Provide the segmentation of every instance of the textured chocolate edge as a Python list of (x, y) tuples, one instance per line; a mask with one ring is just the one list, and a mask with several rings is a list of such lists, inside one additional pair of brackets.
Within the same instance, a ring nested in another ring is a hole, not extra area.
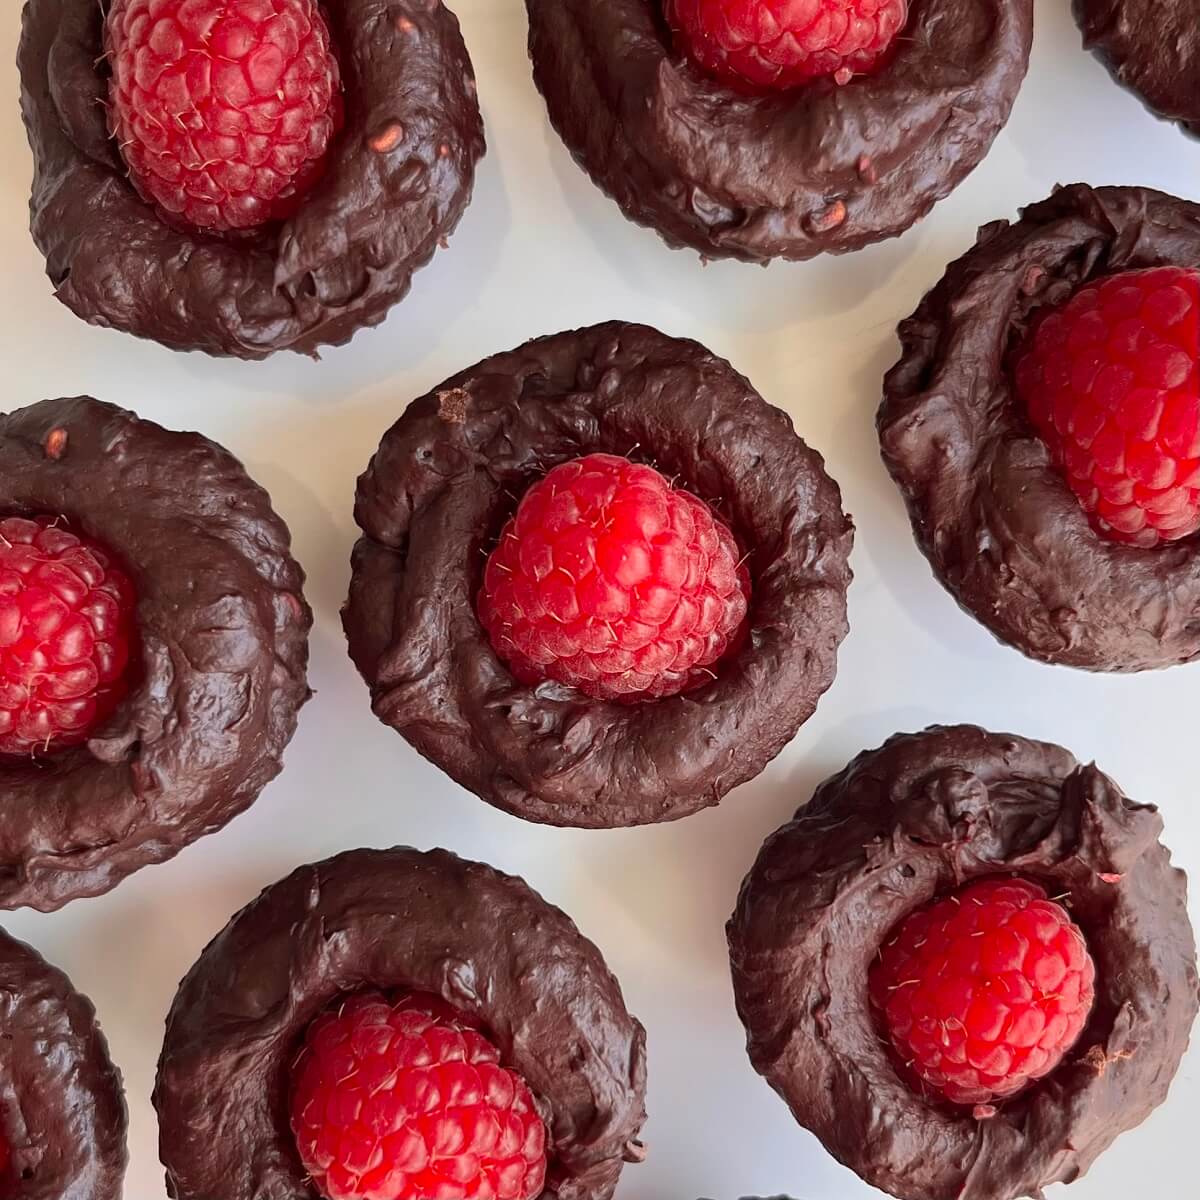
[(0, 765), (0, 907), (52, 910), (75, 898), (101, 894), (139, 867), (163, 861), (245, 809), (281, 768), (282, 754), (296, 727), (298, 710), (310, 695), (305, 678), (312, 613), (303, 598), (303, 572), (290, 555), (288, 528), (272, 509), (269, 498), (231, 454), (199, 434), (173, 432), (106, 403), (83, 397), (42, 402), (0, 417), (0, 514), (61, 514), (68, 525), (97, 539), (119, 558), (136, 585), (141, 658), (136, 688), (84, 747), (48, 759)]
[(1073, 0), (1073, 11), (1083, 34), (1084, 46), (1102, 62), (1117, 83), (1136, 94), (1152, 113), (1179, 125), (1194, 136), (1200, 137), (1200, 38), (1195, 7), (1185, 2), (1152, 3), (1148, 0)]
[(1083, 282), (1107, 273), (1164, 264), (1200, 267), (1200, 206), (1156, 191), (1075, 184), (1026, 209), (1017, 223), (996, 222), (981, 229), (977, 244), (953, 264), (899, 330), (903, 355), (885, 379), (878, 423), (883, 459), (905, 498), (918, 544), (939, 580), (961, 605), (1000, 639), (1035, 659), (1099, 671), (1139, 671), (1191, 661), (1200, 655), (1200, 540), (1194, 537), (1151, 550), (1132, 548), (1098, 536), (1029, 422), (1011, 386), (1006, 357), (1039, 306), (1061, 303)]
[(453, 230), (469, 201), (484, 139), (472, 68), (455, 17), (437, 0), (324, 0), (347, 93), (346, 123), (331, 149), (328, 170), (293, 218), (249, 240), (225, 240), (171, 229), (138, 197), (106, 132), (107, 83), (96, 67), (102, 55), (102, 11), (96, 0), (27, 0), (18, 55), (22, 111), (36, 166), (31, 203), (32, 231), (59, 299), (88, 323), (120, 329), (176, 349), (259, 360), (282, 348), (313, 355), (321, 345), (344, 344), (360, 328), (377, 324), (408, 290), (413, 275)]
[(337, 996), (368, 986), (432, 992), (480, 1021), (498, 1046), (504, 1062), (527, 1081), (547, 1119), (551, 1168), (542, 1200), (609, 1200), (625, 1161), (639, 1161), (645, 1152), (636, 1138), (645, 1118), (645, 1032), (627, 1012), (617, 983), (598, 950), (559, 909), (549, 904), (521, 880), (441, 850), (351, 850), (319, 864), (302, 866), (238, 913), (203, 953), (182, 983), (169, 1015), (154, 1097), (169, 1194), (175, 1200), (259, 1200), (311, 1200), (315, 1196), (297, 1157), (287, 1117), (287, 1072), (307, 1024)]
[[(1014, 1200), (1081, 1176), (1119, 1134), (1141, 1123), (1164, 1098), (1186, 1048), (1200, 999), (1184, 874), (1171, 866), (1157, 809), (1129, 801), (1111, 779), (1056, 746), (964, 725), (897, 736), (820, 785), (809, 805), (767, 840), (743, 887), (728, 929), (735, 995), (752, 1063), (833, 1155), (870, 1183), (906, 1200)], [(1081, 1039), (1055, 1072), (986, 1119), (925, 1101), (899, 1076), (873, 1022), (865, 981), (881, 941), (904, 914), (968, 879), (1010, 873), (1036, 879), (1067, 904), (1088, 940), (1098, 971), (1096, 1005)]]
[(10, 1182), (20, 1200), (120, 1200), (127, 1159), (127, 1116), (119, 1072), (113, 1066), (91, 1002), (75, 990), (64, 973), (46, 963), (36, 951), (0, 930), (0, 1111), (0, 1130), (12, 1151), (12, 1180), (0, 1178), (0, 1191)]
[[(613, 827), (676, 819), (716, 803), (731, 789), (758, 774), (794, 735), (835, 677), (837, 648), (847, 632), (846, 600), (853, 529), (820, 457), (797, 436), (786, 413), (765, 403), (745, 378), (703, 347), (642, 326), (612, 323), (544, 338), (471, 367), (411, 404), (387, 434), (358, 485), (356, 518), (361, 528), (344, 622), (352, 658), (370, 686), (375, 713), (457, 781), (490, 803), (529, 820), (558, 825)], [(650, 461), (716, 507), (748, 549), (753, 586), (748, 644), (720, 666), (717, 680), (689, 694), (631, 707), (595, 701), (561, 685), (520, 686), (496, 655), (475, 613), (487, 548), (525, 488), (556, 464), (596, 450)]]
[(545, 98), (551, 122), (577, 162), (633, 221), (654, 228), (670, 246), (689, 246), (709, 258), (730, 257), (752, 262), (847, 252), (904, 232), (944, 197), (981, 161), (1008, 117), (1027, 68), (1032, 37), (1032, 0), (920, 0), (889, 64), (842, 87), (825, 80), (791, 93), (752, 98), (732, 91), (692, 68), (675, 52), (657, 0), (526, 0), (530, 19), (529, 47), (536, 84)]

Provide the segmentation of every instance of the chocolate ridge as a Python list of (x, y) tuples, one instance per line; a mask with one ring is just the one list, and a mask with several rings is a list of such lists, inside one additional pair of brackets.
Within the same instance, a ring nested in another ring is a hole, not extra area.
[[(730, 789), (758, 774), (794, 735), (834, 679), (837, 648), (847, 631), (845, 603), (853, 529), (820, 457), (795, 434), (788, 415), (765, 403), (745, 378), (700, 345), (641, 326), (615, 322), (537, 340), (471, 367), (412, 403), (385, 436), (357, 488), (356, 518), (361, 528), (344, 622), (352, 658), (370, 686), (375, 713), (463, 786), (505, 811), (542, 823), (598, 828), (640, 824), (682, 817), (718, 802)], [(524, 489), (556, 464), (597, 450), (649, 460), (702, 498), (714, 502), (747, 548), (753, 584), (748, 644), (720, 666), (717, 680), (685, 695), (632, 706), (596, 701), (557, 684), (519, 685), (495, 653), (474, 611), (487, 549)]]
[[(821, 785), (808, 805), (767, 841), (743, 886), (728, 930), (735, 995), (753, 1064), (833, 1155), (868, 1182), (906, 1200), (1012, 1200), (1081, 1176), (1120, 1133), (1139, 1124), (1164, 1098), (1186, 1048), (1200, 999), (1184, 872), (1172, 867), (1157, 808), (1130, 802), (1112, 780), (1059, 747), (965, 725), (896, 736)], [(910, 911), (970, 879), (1012, 873), (1037, 880), (1066, 901), (1085, 934), (1098, 971), (1092, 1018), (1071, 1054), (1051, 1075), (982, 1121), (963, 1109), (926, 1102), (899, 1076), (874, 1024), (867, 993), (868, 970), (883, 937)]]
[(115, 553), (135, 583), (141, 660), (134, 690), (84, 747), (27, 763), (0, 763), (0, 907), (52, 910), (75, 898), (103, 894), (135, 869), (168, 859), (195, 839), (220, 828), (247, 807), (281, 768), (281, 756), (295, 729), (298, 711), (310, 694), (306, 683), (307, 639), (313, 615), (302, 597), (303, 572), (290, 555), (288, 528), (272, 509), (269, 498), (231, 454), (199, 434), (173, 432), (111, 405), (84, 397), (45, 401), (0, 417), (0, 514), (57, 514)]
[(1102, 62), (1116, 82), (1136, 94), (1153, 114), (1178, 124), (1186, 131), (1200, 138), (1200, 39), (1197, 35), (1195, 8), (1186, 3), (1153, 3), (1148, 0), (1073, 0), (1073, 11), (1083, 34), (1084, 46)]
[(119, 1072), (113, 1066), (91, 1002), (75, 990), (64, 973), (48, 964), (33, 948), (0, 931), (0, 1114), (0, 1130), (12, 1151), (11, 1171), (20, 1200), (120, 1200), (127, 1159), (127, 1116)]
[(378, 324), (409, 289), (411, 278), (455, 228), (470, 199), (476, 163), (485, 150), (472, 67), (455, 17), (437, 0), (324, 0), (346, 91), (346, 123), (331, 147), (328, 168), (293, 218), (248, 237), (224, 238), (170, 228), (134, 190), (106, 128), (107, 80), (96, 67), (103, 57), (101, 8), (95, 0), (26, 0), (19, 53), (22, 111), (35, 161), (31, 229), (59, 299), (89, 323), (123, 330), (177, 349), (259, 360), (282, 348), (313, 355), (321, 345), (344, 344), (362, 327)]
[(308, 1023), (339, 995), (366, 987), (432, 992), (484, 1024), (507, 1066), (525, 1078), (546, 1116), (551, 1170), (541, 1200), (609, 1200), (625, 1161), (639, 1161), (644, 1152), (636, 1137), (645, 1118), (645, 1032), (625, 1008), (619, 986), (597, 949), (562, 911), (546, 902), (522, 880), (444, 851), (355, 850), (294, 871), (237, 914), (202, 954), (183, 981), (171, 1009), (154, 1093), (169, 1194), (175, 1200), (258, 1200), (310, 1200), (315, 1197), (298, 1157), (289, 1127), (286, 1074)]
[(875, 73), (841, 87), (826, 79), (793, 92), (747, 97), (698, 72), (675, 51), (657, 0), (526, 0), (530, 21), (529, 47), (536, 83), (545, 98), (551, 122), (578, 163), (633, 221), (654, 228), (669, 245), (692, 247), (705, 256), (764, 262), (776, 257), (803, 260), (822, 252), (843, 253), (902, 233), (947, 195), (981, 161), (1007, 120), (1028, 65), (1032, 34), (1032, 0), (917, 0), (893, 57)]
[(944, 587), (1000, 640), (1039, 660), (1099, 671), (1139, 671), (1191, 661), (1200, 655), (1200, 540), (1194, 537), (1146, 551), (1110, 541), (1096, 533), (1014, 394), (1006, 358), (1039, 306), (1061, 304), (1079, 285), (1104, 274), (1159, 265), (1200, 266), (1200, 206), (1150, 189), (1075, 185), (1023, 210), (1020, 220), (983, 226), (976, 245), (953, 264), (899, 330), (903, 354), (885, 378), (878, 427), (884, 461), (905, 498), (918, 544)]

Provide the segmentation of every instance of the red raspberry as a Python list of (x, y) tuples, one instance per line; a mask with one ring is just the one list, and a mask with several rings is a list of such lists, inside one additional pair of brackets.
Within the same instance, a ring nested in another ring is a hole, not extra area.
[(880, 66), (907, 19), (907, 0), (664, 0), (666, 15), (681, 52), (709, 74), (740, 90), (760, 93), (793, 88), (823, 77), (831, 77), (839, 84), (847, 84), (855, 74), (870, 73)]
[(289, 217), (324, 170), (326, 151), (342, 120), (340, 77), (325, 19), (315, 0), (113, 0), (106, 24), (106, 51), (111, 65), (110, 130), (120, 145), (134, 185), (145, 199), (197, 229), (221, 231), (245, 229)]
[(0, 755), (28, 756), (83, 743), (97, 725), (109, 717), (128, 690), (126, 675), (134, 632), (134, 586), (100, 546), (59, 526), (54, 517), (0, 519)]
[(291, 1074), (291, 1122), (301, 1161), (326, 1200), (532, 1200), (542, 1194), (546, 1172), (546, 1130), (525, 1080), (500, 1065), (499, 1052), (471, 1021), (434, 995), (399, 993), (390, 999), (377, 991), (357, 994), (323, 1013), (309, 1027)]
[(1010, 1096), (1054, 1069), (1078, 1038), (1091, 1010), (1094, 993), (1094, 966), (1082, 934), (1066, 912), (1034, 883), (1014, 879), (979, 881), (913, 912), (891, 932), (870, 972), (869, 992), (897, 1054), (918, 1080), (958, 1104), (980, 1104)]
[(1113, 540), (1147, 548), (1188, 536), (1200, 528), (1200, 271), (1175, 266), (1120, 273), (1083, 285), (1066, 304), (1038, 316), (1025, 338), (1014, 362), (1016, 386), (1032, 421), (1098, 532)]
[(9, 1146), (6, 1139), (2, 1133), (0, 1133), (0, 1184), (3, 1184), (7, 1175), (11, 1155)]
[(529, 489), (488, 560), (478, 613), (495, 649), (522, 683), (536, 684), (551, 678), (599, 699), (633, 701), (670, 696), (716, 678), (711, 668), (741, 638), (748, 606), (751, 583), (732, 533), (701, 500), (674, 486), (653, 468), (607, 454), (595, 454), (560, 465)]

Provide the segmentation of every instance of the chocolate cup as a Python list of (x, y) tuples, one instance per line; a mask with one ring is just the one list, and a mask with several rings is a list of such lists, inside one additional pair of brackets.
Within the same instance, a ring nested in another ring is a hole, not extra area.
[(1200, 206), (1146, 188), (1092, 188), (1077, 183), (1026, 209), (1014, 225), (1001, 220), (981, 228), (977, 244), (953, 264), (899, 331), (903, 355), (885, 379), (878, 426), (884, 461), (905, 498), (918, 544), (944, 587), (998, 638), (1034, 659), (1098, 671), (1129, 672), (1170, 666), (1200, 657), (1200, 539), (1193, 537), (1152, 549), (1137, 549), (1098, 535), (1027, 417), (1010, 378), (1009, 354), (1040, 306), (1061, 304), (1079, 285), (1105, 274), (1159, 265), (1200, 266)]
[(1116, 82), (1136, 94), (1155, 115), (1174, 122), (1193, 135), (1200, 137), (1200, 41), (1196, 36), (1196, 11), (1187, 2), (1154, 3), (1150, 0), (1072, 0), (1075, 16), (1083, 33), (1084, 45), (1103, 63)]
[(595, 947), (565, 915), (516, 878), (441, 850), (354, 850), (318, 864), (300, 867), (241, 911), (205, 950), (181, 985), (169, 1015), (154, 1097), (160, 1123), (160, 1150), (173, 1200), (309, 1199), (316, 1195), (300, 1163), (288, 1122), (288, 1072), (309, 1022), (339, 996), (367, 987), (436, 994), (483, 1025), (508, 1066), (528, 1082), (547, 1124), (550, 1170), (542, 1200), (609, 1200), (625, 1161), (640, 1161), (645, 1152), (636, 1138), (645, 1117), (645, 1032), (626, 1010), (618, 984)]
[(1032, 0), (917, 0), (893, 57), (875, 73), (840, 87), (828, 79), (788, 92), (753, 97), (731, 90), (688, 64), (675, 49), (658, 0), (527, 0), (534, 79), (545, 98), (551, 122), (576, 160), (632, 221), (654, 228), (669, 245), (691, 247), (708, 258), (729, 257), (753, 263), (852, 251), (903, 232), (941, 200), (981, 161), (1007, 120), (1028, 65), (1032, 34)]
[(0, 1175), (0, 1194), (26, 1200), (120, 1200), (127, 1159), (127, 1116), (119, 1072), (113, 1066), (91, 1002), (75, 990), (64, 973), (46, 963), (36, 951), (0, 930), (0, 1113), (0, 1131), (12, 1150), (9, 1176)]
[(85, 398), (45, 401), (0, 418), (0, 513), (7, 515), (62, 514), (66, 522), (111, 550), (135, 582), (140, 660), (133, 663), (132, 693), (84, 746), (34, 761), (0, 761), (0, 907), (54, 910), (74, 898), (101, 894), (140, 867), (165, 860), (244, 810), (281, 768), (281, 758), (309, 692), (306, 682), (307, 639), (312, 617), (302, 595), (303, 573), (289, 553), (289, 533), (264, 492), (229, 453), (199, 434), (173, 432), (108, 404)]
[[(541, 339), (473, 366), (411, 404), (385, 437), (358, 487), (356, 518), (364, 533), (353, 553), (353, 576), (344, 619), (351, 656), (370, 686), (375, 713), (463, 786), (513, 815), (548, 824), (598, 828), (635, 825), (679, 818), (717, 803), (730, 789), (757, 775), (794, 735), (835, 677), (837, 648), (847, 631), (846, 595), (853, 530), (820, 457), (795, 434), (787, 414), (765, 403), (743, 376), (695, 342), (674, 339), (644, 326), (612, 323)], [(750, 633), (745, 645), (718, 665), (716, 680), (684, 695), (632, 706), (598, 701), (558, 684), (520, 685), (497, 656), (475, 612), (486, 554), (519, 495), (558, 463), (601, 451), (648, 460), (719, 510), (751, 553)]]
[[(895, 737), (822, 784), (806, 807), (766, 842), (743, 887), (728, 929), (735, 995), (753, 1064), (833, 1155), (869, 1183), (905, 1200), (1012, 1200), (1081, 1176), (1119, 1134), (1141, 1123), (1164, 1098), (1186, 1048), (1200, 1000), (1184, 873), (1171, 867), (1156, 808), (1132, 803), (1108, 777), (1055, 746), (961, 725)], [(1086, 936), (1097, 970), (1095, 1006), (1080, 1040), (1057, 1070), (980, 1121), (966, 1108), (936, 1104), (921, 1097), (902, 1078), (875, 1024), (867, 992), (868, 967), (896, 922), (937, 895), (975, 878), (1010, 874), (1031, 878), (1065, 901)]]
[(472, 68), (454, 16), (437, 0), (324, 0), (346, 91), (346, 123), (329, 150), (328, 169), (294, 217), (248, 236), (227, 238), (173, 229), (135, 192), (106, 126), (107, 78), (101, 71), (103, 13), (96, 0), (27, 0), (18, 55), (22, 110), (36, 164), (31, 207), (33, 235), (59, 299), (90, 324), (116, 328), (176, 349), (257, 360), (283, 348), (314, 355), (319, 346), (346, 343), (360, 327), (375, 325), (409, 290), (411, 278), (456, 226), (470, 198), (476, 163), (485, 148)]

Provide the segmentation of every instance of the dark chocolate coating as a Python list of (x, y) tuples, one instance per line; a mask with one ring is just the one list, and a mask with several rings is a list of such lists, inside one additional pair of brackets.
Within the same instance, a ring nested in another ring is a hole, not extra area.
[(1135, 93), (1154, 114), (1177, 123), (1192, 134), (1200, 137), (1200, 14), (1191, 0), (1073, 0), (1074, 13), (1083, 33), (1085, 47), (1095, 54), (1118, 83)]
[[(1080, 1177), (1119, 1134), (1141, 1123), (1164, 1098), (1186, 1048), (1200, 1000), (1184, 873), (1171, 866), (1157, 809), (1129, 801), (1111, 779), (1053, 745), (961, 725), (895, 737), (819, 786), (811, 802), (767, 841), (745, 882), (728, 929), (735, 994), (753, 1064), (834, 1156), (870, 1183), (905, 1200), (1014, 1200)], [(900, 1077), (874, 1023), (867, 994), (868, 970), (884, 937), (911, 910), (973, 878), (1011, 873), (1034, 879), (1066, 902), (1085, 935), (1097, 969), (1096, 1000), (1089, 1023), (1068, 1058), (1047, 1078), (999, 1107), (994, 1118), (977, 1120), (970, 1109), (927, 1102)]]
[(0, 417), (0, 514), (62, 514), (68, 525), (96, 539), (116, 555), (136, 585), (140, 655), (131, 694), (85, 746), (43, 759), (0, 763), (0, 907), (54, 910), (73, 898), (102, 894), (135, 869), (168, 859), (196, 838), (219, 829), (251, 803), (281, 768), (281, 756), (295, 729), (298, 710), (307, 699), (307, 639), (312, 617), (302, 595), (303, 573), (290, 554), (288, 529), (271, 508), (269, 498), (229, 453), (199, 434), (174, 432), (87, 397), (43, 402)]
[(1039, 306), (1061, 304), (1081, 284), (1100, 275), (1164, 264), (1200, 267), (1200, 206), (1148, 189), (1090, 187), (1077, 183), (1024, 210), (1021, 220), (985, 225), (975, 246), (949, 267), (941, 281), (899, 329), (903, 356), (887, 376), (877, 422), (885, 462), (905, 498), (918, 542), (938, 578), (961, 605), (1000, 638), (1034, 659), (1100, 671), (1138, 671), (1190, 661), (1200, 655), (1200, 539), (1193, 537), (1152, 549), (1131, 548), (1098, 535), (1030, 422), (1012, 384), (1007, 358)]
[(692, 247), (708, 258), (730, 257), (752, 262), (846, 252), (904, 232), (944, 197), (981, 161), (1008, 117), (1028, 65), (1032, 34), (1032, 0), (918, 0), (891, 60), (874, 74), (840, 87), (829, 79), (792, 91), (759, 96), (741, 95), (698, 71), (677, 54), (657, 0), (527, 0), (534, 78), (546, 101), (551, 121), (575, 159), (632, 220), (655, 229), (669, 245)]
[(10, 1177), (0, 1176), (0, 1194), (19, 1200), (120, 1200), (127, 1159), (127, 1117), (119, 1072), (113, 1066), (91, 1002), (73, 988), (68, 978), (31, 948), (0, 931), (0, 1133), (11, 1149)]
[[(717, 803), (730, 789), (758, 774), (811, 714), (835, 675), (837, 648), (847, 631), (846, 595), (853, 530), (820, 457), (794, 433), (789, 416), (764, 402), (743, 376), (701, 346), (642, 326), (612, 323), (540, 339), (472, 367), (411, 404), (385, 437), (358, 487), (356, 518), (362, 529), (344, 621), (352, 657), (371, 687), (374, 712), (462, 785), (487, 801), (526, 819), (557, 825), (616, 827), (676, 819)], [(477, 619), (475, 606), (487, 553), (519, 496), (550, 467), (592, 452), (634, 453), (716, 507), (748, 549), (752, 588), (748, 644), (717, 667), (718, 679), (684, 695), (636, 705), (605, 703), (552, 683), (529, 688), (515, 682)]]
[(257, 360), (283, 348), (314, 355), (319, 346), (346, 343), (359, 328), (377, 324), (409, 290), (411, 278), (453, 230), (470, 200), (476, 162), (485, 148), (472, 68), (454, 16), (437, 0), (323, 0), (346, 90), (346, 124), (331, 147), (328, 169), (294, 218), (246, 237), (224, 238), (170, 228), (135, 192), (106, 126), (107, 76), (101, 72), (103, 13), (98, 0), (27, 0), (18, 57), (24, 118), (35, 160), (31, 228), (58, 298), (88, 323), (120, 329), (174, 348)]
[(550, 1168), (543, 1200), (609, 1200), (625, 1161), (640, 1161), (645, 1152), (636, 1138), (645, 1118), (645, 1033), (625, 1009), (619, 986), (597, 950), (565, 915), (516, 878), (441, 850), (394, 849), (349, 851), (319, 864), (302, 866), (241, 911), (205, 950), (181, 985), (169, 1015), (154, 1098), (160, 1121), (160, 1151), (172, 1200), (313, 1200), (315, 1194), (297, 1157), (288, 1118), (288, 1071), (308, 1023), (338, 996), (367, 987), (434, 993), (481, 1022), (509, 1067), (526, 1080), (547, 1123)]

